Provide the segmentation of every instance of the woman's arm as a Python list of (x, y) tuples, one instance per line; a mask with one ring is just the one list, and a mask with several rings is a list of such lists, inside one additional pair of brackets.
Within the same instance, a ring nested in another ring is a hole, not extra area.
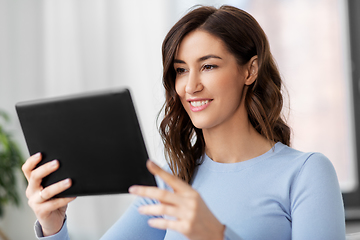
[(34, 225), (36, 236), (38, 239), (55, 240), (70, 240), (67, 227), (67, 222), (66, 217), (63, 225), (60, 231), (53, 235), (45, 237), (45, 239), (42, 231), (42, 227), (40, 224), (38, 220), (35, 222), (35, 227)]
[(141, 240), (145, 239), (150, 240), (163, 240), (165, 236), (166, 231), (150, 227), (148, 224), (148, 220), (156, 217), (143, 215), (139, 214), (138, 209), (140, 206), (156, 204), (154, 200), (142, 198), (138, 197), (121, 217), (104, 235), (100, 240), (113, 240), (118, 239), (137, 240)]
[(303, 165), (294, 182), (290, 193), (291, 207), (292, 233), (292, 240), (314, 239), (321, 240), (345, 240), (345, 222), (343, 201), (336, 173), (334, 168), (330, 161), (322, 154), (317, 153), (310, 156)]

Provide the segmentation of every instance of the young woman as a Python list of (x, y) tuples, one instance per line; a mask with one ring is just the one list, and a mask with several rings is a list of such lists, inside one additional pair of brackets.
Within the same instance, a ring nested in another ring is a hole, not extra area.
[[(107, 232), (102, 239), (227, 239), (232, 240), (245, 239), (297, 239), (338, 240), (345, 239), (345, 225), (342, 199), (336, 174), (330, 161), (320, 153), (304, 153), (290, 148), (290, 130), (281, 116), (282, 104), (281, 79), (271, 54), (266, 36), (256, 20), (247, 13), (234, 7), (223, 6), (218, 9), (211, 7), (198, 7), (187, 14), (174, 25), (163, 42), (163, 82), (166, 92), (165, 115), (160, 128), (168, 160), (169, 170), (165, 171), (149, 161), (148, 166), (149, 171), (161, 178), (157, 187), (133, 186), (128, 192), (140, 196), (122, 217)], [(70, 187), (71, 181), (65, 180), (43, 189), (40, 184), (43, 177), (56, 170), (60, 164), (55, 161), (34, 169), (42, 156), (38, 154), (29, 158), (23, 166), (23, 171), (29, 182), (27, 193), (30, 205), (38, 219), (36, 226), (38, 237), (50, 236), (46, 239), (68, 239), (65, 214), (66, 206), (73, 198), (49, 200), (54, 195)]]

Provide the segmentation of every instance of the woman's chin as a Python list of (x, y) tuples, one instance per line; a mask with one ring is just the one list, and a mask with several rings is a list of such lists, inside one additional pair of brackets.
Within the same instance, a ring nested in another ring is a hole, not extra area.
[(213, 124), (209, 123), (209, 121), (203, 120), (205, 121), (195, 120), (197, 121), (192, 121), (193, 124), (196, 128), (204, 130), (204, 129), (208, 129), (213, 127)]

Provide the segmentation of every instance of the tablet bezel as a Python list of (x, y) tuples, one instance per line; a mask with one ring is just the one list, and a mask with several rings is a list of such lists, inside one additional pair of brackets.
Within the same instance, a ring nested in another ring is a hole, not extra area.
[(126, 193), (131, 185), (141, 185), (156, 186), (155, 177), (145, 168), (148, 155), (145, 144), (129, 89), (123, 88), (109, 90), (84, 93), (17, 103), (16, 109), (28, 148), (30, 155), (41, 152), (43, 157), (38, 166), (55, 159), (59, 161), (60, 165), (59, 169), (43, 179), (42, 184), (44, 188), (66, 178), (72, 178), (72, 187), (54, 197), (66, 197), (109, 194)]

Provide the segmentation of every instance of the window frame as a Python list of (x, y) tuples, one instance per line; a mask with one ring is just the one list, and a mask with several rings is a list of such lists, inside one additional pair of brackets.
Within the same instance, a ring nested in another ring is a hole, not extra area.
[(360, 187), (359, 189), (360, 181), (360, 158), (359, 160), (360, 152), (360, 44), (359, 46), (360, 40), (360, 1), (356, 0), (347, 0), (348, 24), (350, 46), (351, 72), (350, 76), (352, 89), (351, 89), (353, 96), (352, 96), (354, 115), (355, 138), (356, 140), (354, 145), (356, 148), (357, 159), (356, 160), (356, 171), (358, 186), (356, 190), (352, 192), (348, 193), (343, 193), (343, 197), (345, 209), (345, 214), (346, 220), (360, 220)]

